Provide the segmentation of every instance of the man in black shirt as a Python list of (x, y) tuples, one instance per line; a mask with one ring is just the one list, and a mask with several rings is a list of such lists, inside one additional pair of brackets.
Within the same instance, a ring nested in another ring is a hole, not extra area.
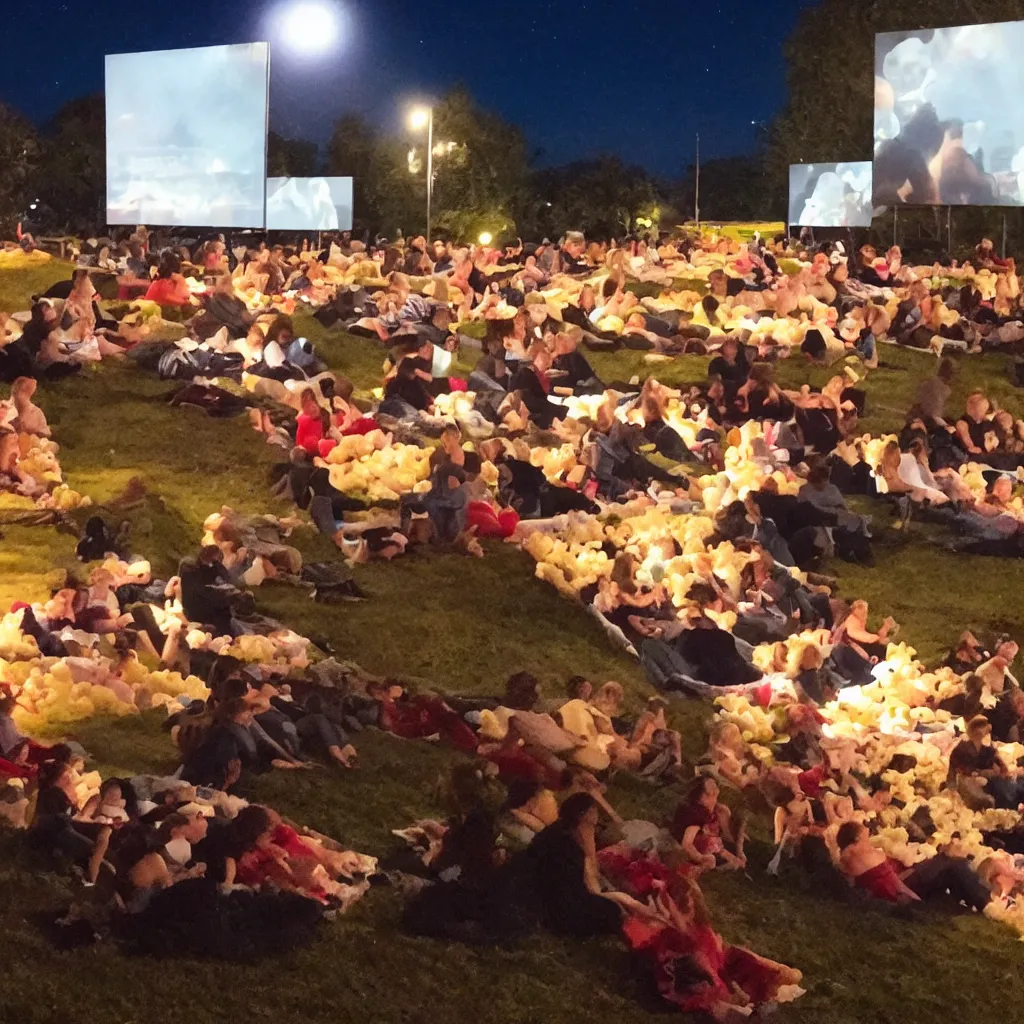
[(728, 336), (722, 342), (719, 354), (712, 359), (708, 366), (708, 378), (715, 376), (719, 378), (725, 388), (727, 397), (732, 398), (738, 390), (748, 379), (750, 368), (745, 349), (735, 338)]
[(217, 635), (232, 635), (231, 624), (232, 600), (238, 592), (231, 583), (223, 564), (223, 555), (219, 548), (212, 544), (202, 548), (197, 557), (184, 559), (179, 566), (182, 608), (186, 617), (189, 621), (213, 627)]
[(983, 782), (986, 795), (994, 799), (996, 808), (1016, 810), (1024, 798), (1024, 780), (1011, 777), (1007, 768), (994, 747), (985, 741), (991, 736), (992, 728), (986, 716), (977, 715), (967, 723), (966, 736), (950, 753), (947, 783), (956, 787), (964, 779), (975, 778)]

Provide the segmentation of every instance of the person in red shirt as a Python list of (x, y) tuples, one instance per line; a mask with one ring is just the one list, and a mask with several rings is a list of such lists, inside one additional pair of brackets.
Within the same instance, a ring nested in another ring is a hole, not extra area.
[(314, 455), (319, 454), (320, 442), (324, 440), (325, 430), (324, 421), (325, 417), (316, 399), (315, 391), (307, 387), (300, 396), (301, 410), (297, 417), (296, 436), (296, 446), (301, 448)]
[(145, 298), (164, 306), (184, 306), (191, 304), (191, 294), (184, 278), (180, 271), (180, 265), (173, 255), (168, 254), (161, 260), (156, 278), (152, 283), (146, 293)]

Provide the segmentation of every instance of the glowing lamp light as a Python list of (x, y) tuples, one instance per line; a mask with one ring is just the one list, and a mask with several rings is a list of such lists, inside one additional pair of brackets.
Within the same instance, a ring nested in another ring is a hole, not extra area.
[(481, 246), (489, 246), (493, 240), (493, 236), (490, 232), (484, 231), (479, 236), (478, 240)]
[(340, 22), (338, 8), (329, 0), (298, 0), (298, 2), (286, 2), (278, 9), (278, 33), (283, 44), (290, 50), (298, 54), (307, 56), (326, 53), (334, 48), (340, 33)]
[(423, 106), (418, 106), (411, 110), (408, 117), (408, 123), (410, 128), (415, 131), (420, 131), (427, 127), (430, 117), (430, 109)]

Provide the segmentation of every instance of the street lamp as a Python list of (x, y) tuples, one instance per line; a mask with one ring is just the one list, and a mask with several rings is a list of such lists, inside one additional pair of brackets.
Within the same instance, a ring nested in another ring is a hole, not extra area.
[(417, 131), (427, 130), (427, 159), (426, 163), (427, 185), (426, 236), (428, 244), (431, 239), (431, 207), (433, 184), (433, 108), (429, 106), (417, 106), (410, 111), (408, 122), (411, 129)]

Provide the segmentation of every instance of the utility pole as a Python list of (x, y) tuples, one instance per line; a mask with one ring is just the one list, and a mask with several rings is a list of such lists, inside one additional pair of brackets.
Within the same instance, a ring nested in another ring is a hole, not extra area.
[(699, 204), (700, 184), (700, 159), (699, 132), (696, 135), (696, 153), (695, 176), (695, 195), (694, 218), (698, 231), (700, 226), (700, 208)]
[(426, 237), (428, 249), (432, 240), (431, 233), (431, 212), (433, 185), (433, 167), (432, 163), (433, 151), (433, 107), (431, 106), (428, 117), (427, 162), (427, 184)]

